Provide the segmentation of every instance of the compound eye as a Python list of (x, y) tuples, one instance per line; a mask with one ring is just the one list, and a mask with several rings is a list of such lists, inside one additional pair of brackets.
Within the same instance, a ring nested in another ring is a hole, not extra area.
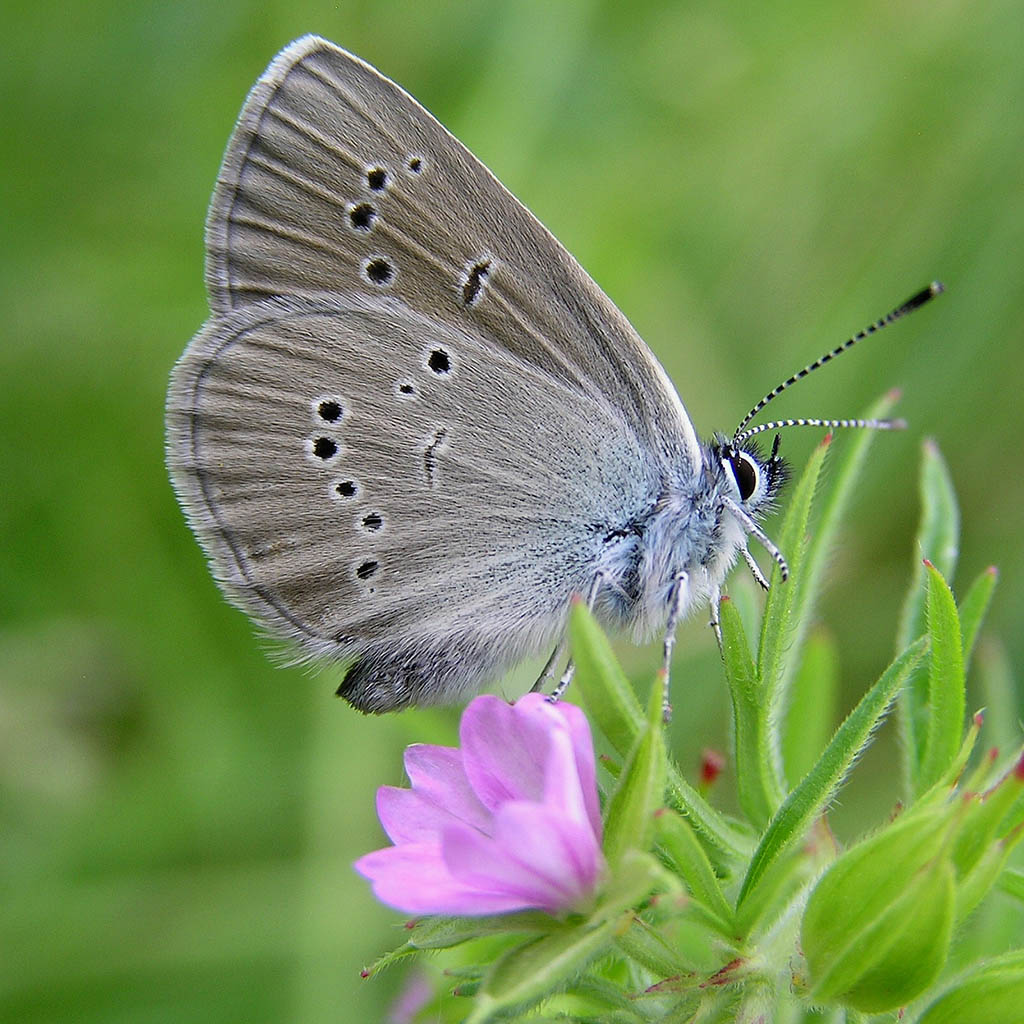
[(731, 457), (729, 461), (743, 502), (747, 502), (755, 492), (759, 482), (759, 468), (756, 462), (746, 453), (741, 452)]

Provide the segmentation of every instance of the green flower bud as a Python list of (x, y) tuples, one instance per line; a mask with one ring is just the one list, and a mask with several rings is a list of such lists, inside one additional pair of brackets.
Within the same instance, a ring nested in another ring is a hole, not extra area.
[(879, 1012), (903, 1005), (932, 984), (946, 960), (954, 918), (955, 902), (954, 869), (948, 855), (949, 816), (938, 809), (928, 814), (916, 814), (901, 820), (841, 855), (820, 880), (809, 898), (802, 925), (802, 944), (812, 983), (811, 998), (822, 1002), (836, 1000), (866, 1012)]
[(1018, 950), (996, 959), (970, 972), (929, 1006), (919, 1020), (919, 1024), (962, 1024), (965, 1020), (975, 1024), (1000, 1024), (1019, 1019), (1021, 1008), (1024, 1003), (1024, 951)]

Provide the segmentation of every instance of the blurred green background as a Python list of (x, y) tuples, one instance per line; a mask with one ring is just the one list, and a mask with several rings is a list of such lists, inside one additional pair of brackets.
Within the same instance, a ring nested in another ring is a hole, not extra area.
[[(666, 364), (701, 434), (730, 428), (764, 390), (937, 276), (949, 295), (784, 396), (777, 415), (855, 415), (886, 388), (901, 387), (908, 431), (881, 437), (839, 551), (823, 616), (841, 645), (846, 707), (885, 667), (913, 559), (920, 441), (933, 436), (944, 451), (963, 503), (962, 586), (990, 562), (1003, 572), (990, 622), (989, 664), (1023, 663), (1024, 549), (1020, 539), (1024, 276), (1024, 19), (1018, 2), (878, 0), (833, 4), (349, 2), (90, 2), (55, 8), (18, 1), (5, 10), (0, 86), (6, 128), (0, 136), (0, 290), (5, 323), (0, 357), (0, 1019), (16, 1021), (383, 1021), (402, 974), (362, 982), (358, 969), (401, 940), (400, 917), (376, 905), (349, 863), (381, 842), (372, 802), (377, 785), (401, 780), (400, 749), (414, 740), (453, 741), (454, 711), (366, 719), (332, 697), (332, 679), (272, 666), (243, 616), (223, 603), (173, 498), (163, 466), (163, 402), (168, 370), (205, 315), (202, 220), (224, 146), (245, 93), (277, 49), (313, 30), (362, 55), (417, 96), (549, 226), (615, 300)], [(727, 744), (727, 697), (712, 640), (701, 616), (682, 631), (675, 671), (674, 746), (691, 774), (702, 746)], [(836, 828), (849, 835), (882, 819), (898, 795), (890, 727), (845, 794)], [(818, 435), (790, 431), (784, 444), (799, 466)], [(658, 653), (622, 645), (627, 665), (642, 678)], [(1018, 721), (1005, 720), (996, 732), (1014, 738)]]

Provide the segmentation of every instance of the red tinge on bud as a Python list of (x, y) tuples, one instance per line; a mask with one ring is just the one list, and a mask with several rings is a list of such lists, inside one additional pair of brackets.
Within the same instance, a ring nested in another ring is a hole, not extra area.
[(702, 752), (701, 759), (700, 784), (703, 789), (712, 786), (724, 769), (726, 764), (725, 757), (719, 752), (706, 747)]

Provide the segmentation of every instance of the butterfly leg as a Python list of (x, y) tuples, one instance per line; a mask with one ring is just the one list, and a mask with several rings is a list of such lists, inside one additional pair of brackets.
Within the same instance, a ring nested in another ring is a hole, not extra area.
[(539, 692), (543, 690), (548, 682), (554, 678), (554, 670), (556, 665), (560, 660), (568, 644), (564, 635), (556, 646), (546, 663), (540, 675), (531, 688), (531, 692)]
[(719, 618), (719, 608), (722, 597), (720, 588), (714, 587), (711, 592), (709, 600), (710, 618), (709, 624), (713, 630), (717, 641), (720, 653), (723, 651), (723, 641)]
[(746, 563), (755, 579), (762, 589), (766, 591), (769, 589), (769, 582), (749, 551), (745, 544), (740, 549)]
[(663, 643), (663, 659), (660, 673), (663, 685), (662, 704), (662, 719), (667, 723), (671, 717), (670, 686), (670, 662), (676, 639), (676, 631), (681, 615), (688, 573), (679, 573), (675, 579), (669, 596), (669, 611)]
[[(556, 703), (564, 694), (571, 682), (575, 672), (575, 662), (570, 658), (560, 679), (548, 697), (549, 702)], [(592, 609), (596, 600), (599, 588), (605, 580), (605, 573), (599, 571), (592, 581), (586, 599), (587, 608)], [(549, 661), (545, 671), (552, 666), (564, 649), (566, 641), (563, 639)]]

